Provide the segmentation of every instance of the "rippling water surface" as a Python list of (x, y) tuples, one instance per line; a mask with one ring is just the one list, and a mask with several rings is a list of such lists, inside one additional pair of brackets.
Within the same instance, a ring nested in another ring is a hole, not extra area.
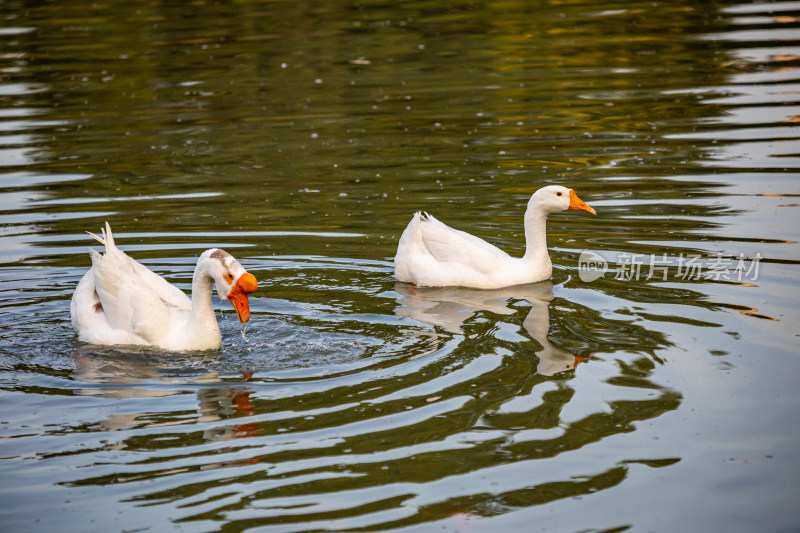
[[(800, 3), (551, 1), (363, 3), (287, 2), (36, 2), (0, 0), (0, 504), (3, 531), (45, 531), (797, 531), (799, 520), (798, 406), (800, 123)], [(196, 256), (209, 247), (224, 247), (260, 279), (251, 322), (242, 329), (228, 303), (216, 302), (224, 342), (220, 351), (181, 354), (80, 344), (70, 326), (69, 299), (89, 262), (87, 230), (96, 232), (108, 220), (122, 249), (188, 292)], [(548, 224), (553, 280), (495, 291), (415, 288), (392, 279), (392, 261), (398, 237), (413, 212), (422, 208), (515, 254), (523, 254), (522, 213), (529, 194), (544, 184), (568, 185), (599, 212), (554, 214)]]

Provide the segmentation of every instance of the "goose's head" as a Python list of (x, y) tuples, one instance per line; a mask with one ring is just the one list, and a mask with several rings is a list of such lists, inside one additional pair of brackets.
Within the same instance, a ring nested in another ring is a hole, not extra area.
[(529, 203), (529, 207), (542, 211), (547, 214), (564, 211), (569, 209), (588, 212), (592, 214), (596, 214), (595, 210), (580, 199), (573, 190), (562, 186), (552, 185), (541, 188), (532, 195)]
[(219, 298), (224, 301), (229, 300), (236, 310), (240, 322), (244, 323), (249, 321), (250, 315), (248, 295), (257, 290), (257, 280), (253, 275), (247, 272), (235, 258), (223, 250), (218, 248), (205, 251), (201, 256), (198, 262), (198, 268), (202, 264), (208, 274), (214, 280)]

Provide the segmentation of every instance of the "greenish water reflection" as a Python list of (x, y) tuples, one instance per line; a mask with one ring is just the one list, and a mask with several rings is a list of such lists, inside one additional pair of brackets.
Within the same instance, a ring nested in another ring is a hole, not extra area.
[[(40, 3), (14, 0), (0, 3), (0, 391), (1, 520), (8, 530), (398, 531), (790, 531), (797, 528), (797, 338), (797, 253), (799, 3), (639, 2), (274, 2)], [(89, 264), (87, 230), (96, 231), (108, 220), (122, 249), (187, 291), (197, 255), (208, 247), (226, 247), (260, 280), (245, 330), (225, 306), (218, 306), (224, 347), (215, 352), (178, 355), (143, 349), (87, 346), (77, 342), (69, 325), (69, 297)], [(502, 290), (419, 289), (394, 281), (391, 262), (399, 235), (414, 211), (423, 209), (510, 252), (523, 253), (522, 208), (532, 192), (547, 183), (573, 187), (598, 216), (552, 216), (547, 228), (555, 273), (551, 282)], [(719, 255), (760, 259), (758, 273), (743, 280), (681, 277), (678, 262), (696, 254), (706, 267)], [(668, 261), (667, 278), (625, 275), (624, 254)], [(580, 254), (588, 249), (609, 260), (606, 275), (590, 282), (580, 279)]]

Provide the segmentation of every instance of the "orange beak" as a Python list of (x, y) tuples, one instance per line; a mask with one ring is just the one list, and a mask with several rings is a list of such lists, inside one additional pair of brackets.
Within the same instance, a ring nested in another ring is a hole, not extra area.
[(590, 213), (596, 216), (596, 211), (580, 199), (578, 197), (574, 191), (570, 189), (570, 203), (568, 207), (569, 210), (585, 211)]
[(237, 313), (240, 322), (245, 323), (249, 321), (250, 317), (248, 294), (255, 292), (257, 289), (257, 280), (252, 274), (245, 272), (239, 278), (227, 297), (234, 307)]

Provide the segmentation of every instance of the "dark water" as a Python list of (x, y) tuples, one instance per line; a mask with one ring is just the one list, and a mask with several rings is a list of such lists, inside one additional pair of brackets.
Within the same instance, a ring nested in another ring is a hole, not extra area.
[[(800, 3), (652, 2), (305, 2), (0, 2), (0, 518), (3, 530), (14, 531), (798, 531), (799, 348)], [(250, 324), (241, 329), (229, 304), (217, 302), (224, 347), (211, 353), (173, 354), (138, 348), (107, 348), (80, 344), (69, 326), (69, 298), (89, 263), (90, 237), (108, 219), (123, 250), (187, 291), (196, 257), (207, 247), (224, 247), (260, 279)], [(545, 183), (572, 186), (599, 214), (555, 214), (548, 224), (553, 281), (496, 291), (420, 290), (393, 281), (391, 264), (398, 236), (418, 208), (522, 255), (522, 212), (528, 196)], [(585, 281), (586, 253), (608, 266), (603, 277)]]

